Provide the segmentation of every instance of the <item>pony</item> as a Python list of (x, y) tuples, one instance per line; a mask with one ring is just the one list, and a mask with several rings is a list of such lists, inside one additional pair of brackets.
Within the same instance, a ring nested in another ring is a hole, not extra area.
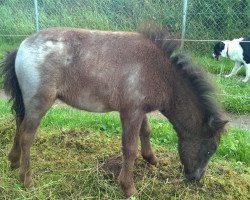
[(119, 32), (92, 30), (72, 28), (53, 28), (45, 29), (30, 36), (23, 41), (18, 48), (8, 53), (2, 63), (2, 71), (4, 79), (4, 90), (10, 97), (16, 121), (16, 130), (13, 145), (8, 156), (11, 169), (19, 168), (20, 181), (27, 187), (33, 186), (30, 158), (30, 149), (34, 140), (36, 131), (42, 118), (55, 101), (59, 99), (69, 105), (82, 110), (93, 112), (100, 112), (119, 111), (122, 128), (122, 144), (123, 162), (118, 181), (125, 196), (129, 197), (137, 193), (133, 176), (134, 163), (137, 156), (139, 138), (141, 142), (141, 155), (149, 164), (156, 165), (158, 160), (153, 151), (150, 142), (150, 132), (148, 120), (146, 114), (150, 112), (158, 110), (168, 119), (173, 126), (178, 136), (178, 149), (180, 160), (184, 167), (185, 176), (189, 180), (200, 180), (204, 175), (209, 160), (217, 148), (225, 125), (228, 121), (224, 119), (223, 110), (214, 96), (214, 89), (206, 75), (199, 67), (194, 64), (182, 53), (173, 53), (180, 45), (174, 40), (167, 40), (169, 34), (164, 30), (146, 26), (135, 32)]

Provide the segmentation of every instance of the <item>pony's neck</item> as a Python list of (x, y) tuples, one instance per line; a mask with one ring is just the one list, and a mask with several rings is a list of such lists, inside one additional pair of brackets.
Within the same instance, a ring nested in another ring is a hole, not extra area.
[(173, 100), (170, 107), (162, 112), (162, 114), (166, 116), (173, 125), (176, 130), (178, 134), (198, 134), (199, 130), (201, 130), (201, 128), (204, 116), (203, 115), (203, 109), (200, 102), (195, 90), (192, 87), (187, 80), (181, 76), (180, 76), (178, 72), (174, 73), (172, 85), (173, 91)]

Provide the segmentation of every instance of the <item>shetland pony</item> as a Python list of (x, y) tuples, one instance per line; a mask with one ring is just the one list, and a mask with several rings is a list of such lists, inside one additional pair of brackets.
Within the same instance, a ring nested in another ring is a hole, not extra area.
[(119, 176), (119, 183), (126, 197), (137, 193), (133, 177), (133, 169), (135, 160), (137, 156), (138, 140), (141, 140), (141, 153), (143, 158), (152, 165), (157, 165), (157, 159), (151, 147), (149, 126), (146, 114), (152, 111), (159, 110), (172, 124), (178, 135), (178, 146), (180, 159), (184, 167), (185, 175), (188, 180), (200, 180), (204, 175), (208, 161), (217, 149), (224, 126), (228, 122), (223, 117), (223, 113), (219, 105), (213, 96), (213, 88), (202, 71), (181, 54), (171, 55), (178, 45), (174, 40), (163, 40), (168, 36), (164, 31), (149, 27), (136, 32), (115, 32), (69, 28), (54, 28), (46, 29), (32, 35), (23, 41), (19, 47), (8, 54), (2, 64), (4, 79), (4, 88), (6, 93), (10, 95), (12, 101), (16, 119), (16, 131), (12, 148), (8, 157), (12, 168), (20, 168), (20, 179), (27, 188), (33, 186), (32, 175), (30, 164), (30, 149), (34, 139), (36, 131), (42, 118), (55, 101), (59, 99), (76, 108), (92, 112), (100, 112), (119, 111), (123, 131), (122, 138), (123, 165)]

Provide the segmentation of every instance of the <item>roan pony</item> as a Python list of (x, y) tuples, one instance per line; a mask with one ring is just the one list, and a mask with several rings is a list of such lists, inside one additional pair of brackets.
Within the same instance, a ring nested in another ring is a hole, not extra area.
[(123, 165), (119, 176), (119, 183), (126, 197), (137, 193), (133, 178), (133, 169), (135, 160), (137, 156), (138, 140), (141, 139), (141, 153), (143, 158), (152, 165), (157, 165), (157, 159), (151, 148), (149, 127), (146, 114), (152, 111), (158, 110), (169, 119), (178, 135), (178, 148), (181, 161), (184, 166), (185, 175), (188, 180), (200, 180), (204, 175), (208, 161), (217, 149), (223, 129), (227, 121), (223, 119), (223, 113), (218, 103), (213, 96), (213, 88), (202, 71), (181, 54), (171, 55), (178, 46), (174, 40), (165, 40), (168, 35), (161, 29), (147, 27), (137, 32), (114, 32), (68, 28), (54, 28), (46, 29), (32, 35), (23, 41), (19, 48), (10, 52), (2, 63), (5, 92), (10, 95), (13, 104), (12, 108), (15, 112), (16, 120), (16, 132), (12, 148), (8, 157), (12, 168), (20, 168), (20, 179), (27, 188), (33, 186), (32, 175), (30, 164), (30, 149), (41, 119), (57, 98), (76, 108), (93, 112), (119, 111), (123, 130), (122, 139)]

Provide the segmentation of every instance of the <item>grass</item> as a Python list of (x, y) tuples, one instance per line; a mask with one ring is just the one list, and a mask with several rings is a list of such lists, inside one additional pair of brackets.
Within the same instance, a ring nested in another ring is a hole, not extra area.
[(0, 39), (0, 64), (1, 62), (8, 51), (12, 51), (11, 50), (18, 47), (22, 40), (21, 38), (17, 39), (17, 38), (13, 40), (15, 41), (9, 41), (5, 39), (1, 38)]
[[(11, 145), (14, 129), (14, 121), (9, 111), (10, 108), (6, 101), (0, 101), (0, 132), (1, 138), (0, 143), (1, 147), (0, 154), (0, 174), (1, 178), (0, 187), (0, 199), (122, 199), (123, 197), (116, 180), (117, 173), (120, 167), (120, 156), (121, 131), (119, 119), (117, 113), (101, 114), (97, 114), (82, 112), (66, 107), (55, 107), (50, 110), (45, 117), (38, 132), (36, 140), (32, 148), (31, 156), (34, 173), (35, 188), (31, 190), (24, 189), (18, 181), (18, 172), (9, 170), (6, 157)], [(135, 169), (136, 184), (139, 191), (138, 199), (244, 199), (248, 199), (249, 192), (250, 172), (250, 142), (250, 136), (249, 131), (237, 129), (230, 129), (228, 133), (222, 139), (221, 144), (219, 149), (211, 161), (205, 178), (199, 183), (190, 184), (179, 180), (183, 177), (182, 170), (176, 149), (176, 135), (171, 126), (167, 121), (160, 118), (151, 117), (150, 122), (152, 133), (152, 142), (157, 155), (161, 162), (159, 166), (153, 167), (146, 164), (140, 156), (137, 161)], [(117, 166), (112, 168), (111, 164), (112, 159), (118, 162), (113, 162)]]
[(219, 101), (221, 102), (225, 110), (230, 113), (237, 114), (246, 114), (250, 113), (250, 83), (244, 83), (241, 81), (242, 77), (240, 76), (245, 76), (245, 69), (243, 66), (237, 76), (228, 78), (225, 78), (224, 75), (229, 74), (232, 69), (235, 63), (229, 59), (222, 59), (218, 61), (209, 56), (205, 54), (200, 55), (199, 53), (190, 53), (190, 57), (206, 71), (210, 73), (215, 86), (217, 87), (217, 92)]

